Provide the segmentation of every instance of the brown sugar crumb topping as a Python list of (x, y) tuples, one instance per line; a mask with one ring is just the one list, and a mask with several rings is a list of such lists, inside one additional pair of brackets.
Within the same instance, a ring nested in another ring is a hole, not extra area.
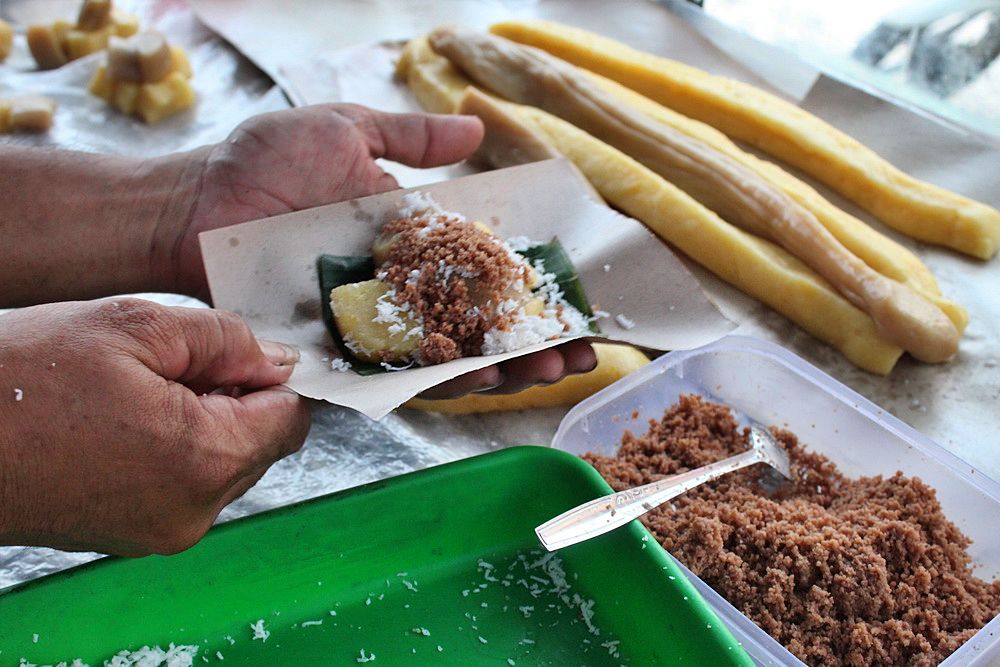
[[(808, 665), (937, 665), (1000, 612), (1000, 580), (989, 583), (973, 576), (967, 538), (944, 515), (932, 489), (918, 479), (903, 476), (847, 478), (826, 457), (806, 451), (792, 433), (774, 429), (774, 433), (790, 456), (796, 480), (777, 486), (760, 484), (767, 468), (758, 465), (702, 486), (647, 514), (642, 520), (662, 545), (702, 579)], [(684, 395), (642, 437), (626, 432), (617, 456), (584, 455), (617, 491), (701, 466), (749, 449), (748, 429), (740, 428), (727, 407)]]
[(522, 291), (515, 288), (527, 284), (531, 270), (528, 264), (512, 256), (500, 239), (471, 223), (441, 215), (427, 217), (401, 218), (388, 223), (381, 232), (383, 236), (397, 235), (377, 277), (396, 289), (395, 301), (409, 305), (423, 323), (424, 336), (419, 349), (421, 363), (427, 365), (441, 363), (465, 356), (480, 355), (485, 334), (492, 329), (509, 330), (517, 315), (517, 308), (507, 309), (503, 305), (511, 299), (519, 299)]

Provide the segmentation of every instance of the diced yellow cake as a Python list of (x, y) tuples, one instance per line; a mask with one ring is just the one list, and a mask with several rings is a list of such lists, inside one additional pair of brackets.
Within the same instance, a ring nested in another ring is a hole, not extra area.
[(136, 112), (137, 108), (137, 104), (140, 94), (140, 85), (132, 82), (117, 82), (114, 92), (112, 104), (122, 112), (130, 115)]
[(187, 78), (191, 78), (192, 74), (192, 70), (187, 56), (184, 50), (181, 47), (175, 46), (170, 47), (171, 54), (171, 58), (173, 62), (173, 70), (181, 73)]
[(147, 123), (152, 124), (192, 106), (194, 102), (194, 93), (186, 77), (182, 73), (174, 71), (161, 82), (144, 84), (140, 86), (138, 102), (135, 112)]
[(111, 0), (84, 0), (79, 12), (77, 22), (77, 28), (86, 31), (97, 31), (111, 24), (112, 4)]
[(101, 64), (98, 68), (88, 87), (89, 91), (93, 94), (107, 101), (111, 100), (112, 92), (112, 83), (107, 74), (107, 65)]
[[(387, 298), (390, 287), (378, 279), (342, 285), (332, 290), (330, 296), (330, 304), (337, 328), (349, 349), (360, 359), (370, 362), (404, 362), (418, 347), (422, 338), (416, 330), (420, 324), (400, 309), (388, 307), (393, 311), (390, 317), (379, 317), (379, 303), (390, 303)], [(375, 321), (376, 317), (387, 321)]]
[(107, 48), (109, 38), (113, 33), (113, 27), (109, 25), (98, 30), (86, 31), (74, 28), (67, 31), (62, 45), (69, 60), (75, 60)]
[(0, 100), (0, 133), (21, 132), (44, 132), (51, 127), (56, 104), (49, 98), (38, 96), (29, 95)]
[(0, 19), (0, 62), (3, 62), (9, 55), (13, 46), (13, 38), (14, 34), (13, 29), (8, 23)]
[(133, 35), (139, 31), (139, 20), (137, 16), (117, 11), (112, 11), (112, 20), (113, 32), (115, 36), (125, 38)]
[[(105, 0), (86, 0), (81, 7), (80, 15), (76, 23), (58, 19), (49, 25), (30, 25), (27, 32), (29, 48), (40, 69), (51, 69), (107, 48), (111, 36), (126, 38), (135, 34), (139, 28), (139, 21), (137, 16), (110, 9), (110, 3)], [(3, 49), (3, 29), (0, 25), (0, 54)]]
[(53, 26), (39, 25), (33, 25), (28, 27), (26, 34), (27, 42), (32, 55), (40, 69), (51, 69), (59, 67), (66, 63), (68, 59), (57, 33)]
[(195, 93), (190, 84), (191, 69), (186, 55), (180, 47), (170, 47), (171, 72), (163, 79), (154, 83), (140, 83), (132, 81), (114, 80), (107, 63), (100, 65), (89, 85), (89, 91), (124, 113), (137, 116), (149, 124), (153, 124), (192, 106), (195, 101)]

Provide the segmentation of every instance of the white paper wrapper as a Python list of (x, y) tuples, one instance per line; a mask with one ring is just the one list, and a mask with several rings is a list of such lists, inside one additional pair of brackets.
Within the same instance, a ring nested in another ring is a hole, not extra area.
[[(320, 254), (367, 256), (380, 226), (396, 217), (405, 189), (383, 194), (293, 213), (201, 234), (200, 240), (214, 304), (241, 314), (258, 337), (295, 345), (302, 357), (287, 385), (300, 394), (353, 408), (376, 420), (425, 389), (468, 372), (563, 343), (570, 338), (549, 341), (504, 354), (464, 358), (443, 364), (365, 376), (331, 369), (330, 358), (338, 356), (322, 320), (316, 261)], [(524, 237), (544, 243), (557, 237), (574, 264), (593, 309), (610, 312), (612, 316), (597, 321), (604, 337), (656, 350), (683, 349), (702, 345), (727, 333), (734, 325), (722, 317), (677, 257), (644, 226), (593, 200), (585, 183), (566, 160), (551, 160), (419, 187), (446, 209), (489, 224), (503, 238)], [(627, 329), (615, 320), (618, 314), (635, 324)]]

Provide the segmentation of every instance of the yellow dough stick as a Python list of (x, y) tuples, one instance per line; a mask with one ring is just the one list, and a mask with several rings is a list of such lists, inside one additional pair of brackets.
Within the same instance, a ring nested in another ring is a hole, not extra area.
[(0, 63), (4, 62), (9, 55), (13, 47), (13, 42), (14, 32), (12, 26), (0, 18)]
[(454, 113), (463, 92), (470, 83), (447, 59), (439, 56), (432, 50), (426, 37), (420, 37), (408, 42), (397, 65), (396, 76), (405, 82), (426, 110), (436, 113)]
[(922, 294), (941, 308), (961, 331), (968, 324), (968, 315), (961, 306), (943, 297), (932, 273), (915, 254), (855, 217), (836, 207), (810, 186), (778, 166), (742, 150), (722, 133), (710, 126), (677, 113), (611, 80), (588, 72), (588, 76), (600, 88), (623, 103), (659, 122), (666, 124), (708, 145), (746, 166), (780, 189), (815, 216), (841, 243), (879, 273), (908, 285)]
[(847, 197), (895, 229), (920, 240), (952, 248), (982, 259), (991, 258), (1000, 247), (1000, 211), (907, 175), (851, 137), (795, 105), (748, 84), (708, 74), (701, 70), (669, 59), (657, 57), (581, 29), (543, 21), (511, 21), (492, 25), (491, 31), (508, 39), (540, 48), (574, 64), (614, 80), (662, 104), (715, 127), (798, 168)]
[[(608, 92), (636, 109), (689, 135), (738, 160), (780, 188), (801, 205), (812, 212), (841, 242), (870, 266), (884, 275), (909, 285), (923, 294), (944, 311), (961, 332), (968, 324), (968, 315), (961, 306), (942, 297), (932, 274), (918, 258), (900, 245), (830, 203), (811, 187), (780, 168), (741, 150), (722, 133), (707, 125), (678, 114), (619, 84), (594, 74), (590, 74), (594, 81)], [(407, 44), (397, 70), (398, 77), (404, 79), (424, 107), (439, 113), (454, 112), (463, 88), (471, 84), (449, 61), (433, 52), (426, 38), (417, 38)]]
[[(840, 296), (828, 283), (780, 247), (733, 227), (670, 183), (625, 155), (564, 121), (534, 108), (496, 101), (545, 138), (578, 167), (601, 195), (612, 205), (646, 224), (651, 230), (726, 281), (785, 315), (811, 334), (840, 350), (851, 362), (870, 372), (888, 374), (903, 351), (880, 337), (873, 319)], [(445, 59), (429, 50), (414, 49), (410, 54), (421, 56), (401, 62), (401, 73), (411, 83), (413, 92), (422, 104), (448, 99), (460, 99), (469, 82), (455, 69), (440, 62)]]
[(593, 346), (599, 362), (595, 369), (587, 373), (569, 376), (552, 385), (532, 387), (514, 394), (499, 395), (471, 394), (457, 399), (437, 400), (411, 399), (403, 407), (450, 414), (464, 414), (521, 410), (525, 409), (572, 406), (649, 363), (648, 358), (636, 348), (622, 345), (595, 343)]

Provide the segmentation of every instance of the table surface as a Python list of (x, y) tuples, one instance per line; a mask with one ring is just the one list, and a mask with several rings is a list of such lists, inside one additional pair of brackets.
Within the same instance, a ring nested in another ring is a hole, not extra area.
[[(927, 366), (904, 359), (889, 378), (876, 377), (849, 366), (837, 353), (751, 300), (725, 292), (726, 307), (749, 319), (739, 331), (778, 341), (996, 478), (1000, 476), (1000, 461), (993, 451), (1000, 420), (1000, 299), (994, 286), (1000, 285), (1000, 260), (983, 265), (888, 233), (919, 253), (938, 275), (946, 292), (968, 307), (973, 318), (959, 359), (947, 366)], [(228, 520), (367, 482), (514, 444), (547, 444), (566, 410), (536, 410), (513, 419), (503, 414), (453, 418), (401, 409), (378, 423), (336, 405), (316, 404), (308, 442), (300, 452), (276, 464), (255, 488), (225, 510), (219, 520)], [(187, 8), (171, 0), (156, 0), (136, 6), (145, 18), (169, 29), (171, 39), (191, 49), (200, 101), (196, 113), (177, 118), (136, 144), (127, 140), (136, 133), (136, 125), (106, 115), (101, 102), (77, 95), (60, 109), (57, 125), (65, 120), (68, 130), (43, 139), (0, 139), (120, 153), (157, 154), (222, 139), (239, 119), (288, 104), (266, 75), (234, 49), (202, 27)], [(570, 20), (634, 42), (638, 47), (658, 51), (658, 30), (677, 21), (663, 9), (644, 2), (621, 3), (618, 13), (582, 11), (577, 2), (469, 1), (450, 4), (445, 8), (453, 23), (472, 16), (478, 23), (517, 12)], [(442, 22), (440, 3), (341, 2), (324, 6), (343, 28), (337, 39), (326, 42), (328, 50), (388, 37), (405, 37), (427, 22)], [(46, 549), (0, 547), (0, 588), (95, 558), (96, 554), (69, 554)], [(794, 78), (790, 63), (783, 79), (770, 81), (782, 92), (800, 90), (802, 105), (813, 110), (839, 105), (870, 105), (878, 113), (882, 103), (859, 92), (854, 98), (833, 80), (812, 80), (806, 67)], [(0, 7), (3, 16), (23, 22), (71, 11), (76, 2), (15, 0)], [(210, 22), (214, 11), (227, 11), (248, 30), (255, 15), (272, 9), (265, 0), (247, 0), (236, 13), (225, 1), (197, 0), (198, 9)], [(4, 89), (20, 86), (42, 93), (51, 84), (14, 60), (0, 67)], [(84, 83), (94, 65), (93, 59), (71, 64), (56, 87)], [(716, 25), (706, 41), (691, 30), (690, 48), (715, 49), (711, 42), (727, 29)], [(733, 65), (733, 76), (760, 82), (761, 74), (750, 66)], [(146, 295), (164, 303), (192, 305), (189, 300), (173, 295)], [(291, 10), (272, 17), (274, 22), (295, 22), (295, 3), (289, 3)], [(972, 151), (970, 160), (990, 160), (996, 155)], [(934, 142), (912, 150), (933, 156)], [(890, 137), (880, 139), (888, 150), (897, 148)], [(75, 112), (73, 104), (86, 104), (86, 115)], [(269, 63), (255, 62), (280, 77)], [(928, 138), (942, 129), (928, 126)], [(961, 183), (942, 183), (961, 190)], [(239, 35), (227, 35), (239, 46)], [(879, 137), (869, 139), (879, 149)], [(236, 96), (240, 104), (226, 104)]]

